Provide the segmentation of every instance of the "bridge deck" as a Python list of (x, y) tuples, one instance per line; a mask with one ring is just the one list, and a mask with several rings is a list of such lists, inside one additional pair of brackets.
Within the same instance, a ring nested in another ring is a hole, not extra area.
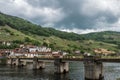
[[(99, 58), (101, 59), (96, 59), (103, 62), (114, 62), (119, 63), (120, 62), (120, 58)], [(59, 58), (62, 59), (64, 61), (84, 61), (84, 58)], [(45, 60), (49, 61), (50, 60), (51, 61), (57, 59), (55, 58), (38, 58), (38, 60), (42, 60), (45, 61)], [(24, 60), (33, 60), (33, 58), (20, 58), (18, 59)], [(18, 58), (11, 58), (13, 59), (17, 59)]]

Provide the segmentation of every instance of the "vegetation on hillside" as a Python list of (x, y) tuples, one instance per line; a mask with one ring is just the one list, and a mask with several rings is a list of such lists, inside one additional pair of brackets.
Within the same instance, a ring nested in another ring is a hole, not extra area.
[[(113, 51), (118, 52), (120, 52), (119, 47), (120, 49), (120, 33), (118, 32), (113, 32), (109, 31), (103, 32), (94, 33), (79, 35), (79, 34), (63, 32), (58, 30), (56, 30), (52, 28), (44, 28), (39, 25), (33, 24), (30, 22), (26, 20), (16, 17), (8, 15), (1, 13), (0, 14), (0, 41), (12, 41), (14, 43), (12, 47), (9, 48), (12, 48), (17, 47), (18, 44), (33, 44), (39, 46), (46, 46), (50, 47), (54, 50), (62, 50), (67, 51), (71, 53), (71, 52), (79, 50), (83, 53), (84, 52), (88, 52), (93, 53), (94, 49), (98, 48), (102, 48)], [(5, 47), (4, 45), (0, 45), (1, 46), (0, 48), (4, 48)]]
[(32, 33), (30, 34), (35, 34), (41, 36), (47, 36), (45, 37), (56, 36), (64, 39), (73, 40), (80, 40), (85, 38), (80, 37), (80, 35), (73, 33), (61, 32), (63, 31), (56, 30), (52, 28), (44, 28), (39, 25), (33, 24), (30, 22), (26, 20), (16, 17), (8, 15), (6, 15), (2, 13), (0, 13), (0, 25), (3, 26), (7, 25), (11, 27), (24, 33), (27, 34)]
[(105, 31), (103, 32), (99, 32), (86, 34), (82, 35), (83, 36), (84, 36), (86, 40), (90, 40), (89, 39), (91, 40), (100, 41), (107, 43), (114, 44), (118, 45), (118, 48), (120, 48), (120, 32), (109, 31)]

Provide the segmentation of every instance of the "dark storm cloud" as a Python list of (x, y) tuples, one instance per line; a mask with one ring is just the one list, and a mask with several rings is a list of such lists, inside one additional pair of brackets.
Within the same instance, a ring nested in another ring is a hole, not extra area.
[[(113, 14), (113, 13), (108, 10), (107, 12), (107, 10), (103, 11), (98, 12), (100, 13), (94, 14), (97, 16), (87, 16), (83, 14), (80, 13), (82, 12), (80, 12), (82, 8), (82, 7), (84, 4), (85, 3), (88, 1), (88, 2), (90, 1), (86, 0), (87, 1), (83, 0), (38, 0), (32, 1), (28, 0), (29, 3), (34, 6), (41, 7), (50, 7), (54, 9), (61, 8), (62, 8), (63, 11), (66, 15), (66, 17), (62, 20), (59, 21), (54, 24), (55, 27), (59, 26), (57, 27), (61, 27), (60, 26), (67, 28), (79, 28), (84, 29), (97, 27), (95, 25), (97, 19), (102, 18), (100, 17), (104, 17), (105, 18), (105, 22), (109, 24), (110, 24), (114, 23), (118, 21), (118, 17), (114, 15)], [(91, 3), (88, 3), (88, 4), (89, 5)], [(94, 3), (94, 0), (93, 1)], [(87, 11), (86, 12), (87, 14)]]
[[(72, 31), (78, 33), (83, 33), (99, 31), (106, 30), (113, 30), (120, 31), (120, 4), (119, 6), (120, 2), (119, 0), (1, 0), (0, 3), (0, 10), (5, 13), (21, 17), (27, 19), (28, 19), (33, 22), (44, 26), (49, 26), (54, 27), (57, 29), (63, 30), (66, 31)], [(4, 6), (5, 5), (7, 6)]]

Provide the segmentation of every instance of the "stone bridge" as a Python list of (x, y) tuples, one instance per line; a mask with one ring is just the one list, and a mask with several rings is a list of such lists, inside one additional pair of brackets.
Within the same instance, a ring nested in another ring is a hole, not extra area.
[(44, 69), (45, 67), (45, 62), (54, 62), (55, 69), (55, 73), (64, 73), (69, 72), (69, 62), (79, 61), (83, 61), (84, 65), (85, 76), (85, 80), (103, 80), (103, 62), (118, 62), (116, 63), (120, 62), (120, 58), (103, 58), (95, 56), (84, 56), (84, 58), (72, 58), (68, 57), (58, 58), (41, 58), (43, 57), (39, 58), (38, 57), (30, 58), (18, 58), (20, 57), (16, 58), (8, 58), (8, 62), (7, 63), (13, 66), (13, 65), (15, 66), (22, 67), (26, 65), (28, 64), (26, 63), (32, 63), (33, 65), (33, 69)]

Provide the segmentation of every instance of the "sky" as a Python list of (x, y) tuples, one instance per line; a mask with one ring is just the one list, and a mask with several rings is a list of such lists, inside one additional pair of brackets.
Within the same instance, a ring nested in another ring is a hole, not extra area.
[(2, 12), (11, 15), (20, 17), (28, 20), (36, 24), (38, 24), (44, 27), (52, 27), (59, 30), (70, 32), (74, 32), (79, 34), (83, 34), (92, 32), (107, 31), (119, 31), (120, 33), (120, 0), (0, 0), (0, 12)]

